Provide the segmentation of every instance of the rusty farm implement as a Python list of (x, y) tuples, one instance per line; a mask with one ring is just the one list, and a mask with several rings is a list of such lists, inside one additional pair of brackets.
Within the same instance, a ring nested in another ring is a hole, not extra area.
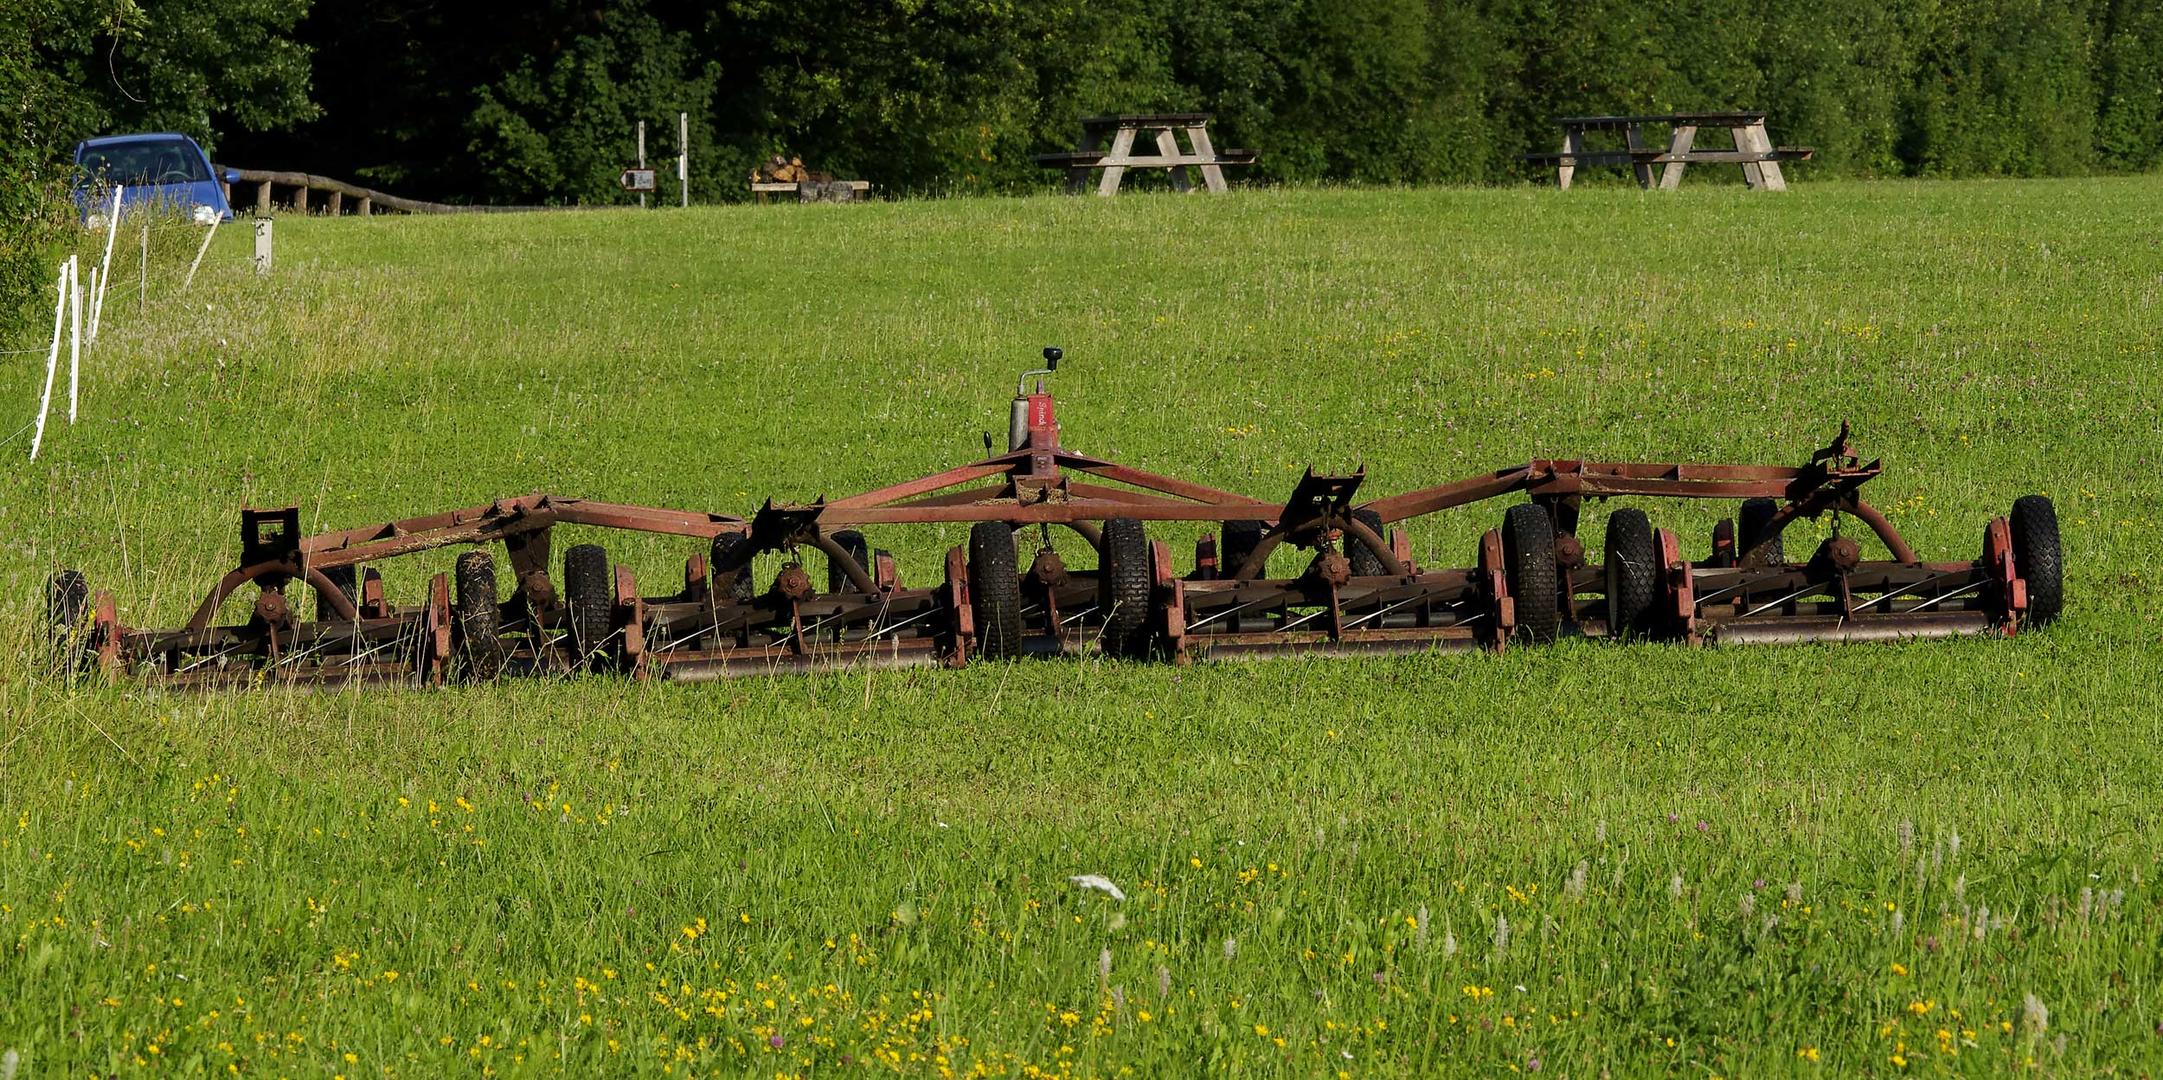
[[(1260, 500), (1067, 450), (1042, 378), (1058, 366), (1059, 350), (1046, 349), (1046, 367), (1025, 373), (1012, 405), (1006, 450), (972, 463), (849, 497), (794, 505), (769, 501), (750, 517), (631, 506), (537, 494), (427, 516), (304, 537), (297, 508), (241, 512), (241, 556), (177, 629), (126, 626), (112, 598), (69, 569), (49, 578), (46, 617), (56, 664), (67, 673), (93, 671), (180, 686), (259, 682), (423, 684), (590, 671), (682, 679), (854, 666), (963, 665), (978, 659), (1089, 653), (1136, 660), (1504, 647), (1571, 636), (1719, 643), (1879, 640), (2013, 632), (2049, 623), (2062, 607), (2061, 543), (2050, 500), (2028, 495), (1986, 526), (1975, 559), (1926, 563), (1860, 492), (1882, 469), (1850, 447), (1847, 429), (1800, 467), (1536, 460), (1453, 483), (1362, 502), (1365, 473), (1304, 473), (1283, 500)], [(557, 525), (672, 535), (696, 542), (676, 591), (651, 595), (596, 542), (570, 546), (552, 575)], [(1577, 531), (1587, 501), (1679, 499), (1737, 502), (1698, 559), (1636, 504), (1607, 513), (1595, 561)], [(1522, 494), (1480, 538), (1465, 568), (1416, 564), (1406, 523), (1447, 509)], [(865, 539), (890, 526), (968, 524), (967, 544), (948, 549), (930, 585), (905, 585), (891, 556)], [(392, 603), (382, 568), (401, 555), (462, 545), (453, 569), (431, 576), (418, 603)], [(1799, 517), (1859, 521), (1881, 552), (1836, 528), (1811, 551), (1788, 553), (1785, 528)], [(1076, 534), (1092, 565), (1069, 568), (1051, 540), (1055, 528)], [(1200, 534), (1183, 571), (1162, 533), (1181, 523)], [(1270, 577), (1271, 553), (1290, 548), (1306, 553), (1293, 576)], [(754, 557), (775, 553), (779, 570), (761, 578)]]

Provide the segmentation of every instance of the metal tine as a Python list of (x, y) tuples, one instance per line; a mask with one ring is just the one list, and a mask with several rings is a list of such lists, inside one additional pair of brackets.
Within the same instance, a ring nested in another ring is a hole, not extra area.
[(1898, 613), (1904, 614), (1925, 610), (1946, 600), (1955, 598), (1981, 589), (1987, 583), (1978, 581), (1934, 598)]
[(1777, 607), (1821, 589), (1821, 584), (1813, 582), (1806, 585), (1801, 589), (1760, 606), (1736, 618), (1747, 618), (1774, 607)]
[(1344, 629), (1349, 630), (1368, 620), (1380, 617), (1411, 604), (1417, 603), (1427, 598), (1423, 596), (1413, 596), (1386, 607), (1359, 617), (1345, 624)]
[(1957, 576), (1955, 573), (1940, 573), (1927, 578), (1919, 582), (1889, 591), (1854, 606), (1850, 612), (1859, 612), (1865, 608), (1881, 603), (1920, 589), (1938, 581)]
[(1190, 631), (1198, 629), (1218, 620), (1239, 614), (1249, 609), (1270, 603), (1270, 600), (1257, 600), (1222, 611), (1207, 617), (1200, 621), (1191, 625), (1186, 629)]

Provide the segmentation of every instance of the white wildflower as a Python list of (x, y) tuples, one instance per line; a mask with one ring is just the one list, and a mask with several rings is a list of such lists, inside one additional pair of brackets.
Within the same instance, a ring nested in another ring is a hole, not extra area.
[(1168, 998), (1171, 988), (1171, 973), (1169, 967), (1165, 965), (1159, 965), (1157, 972), (1157, 985), (1159, 990), (1160, 998)]
[(1895, 911), (1892, 916), (1891, 923), (1891, 933), (1897, 937), (1903, 933), (1904, 925), (1904, 913), (1899, 911)]
[(1904, 859), (1913, 851), (1915, 832), (1915, 827), (1912, 821), (1903, 819), (1896, 827), (1896, 832), (1899, 841), (1900, 855)]
[(1494, 935), (1494, 950), (1498, 953), (1505, 952), (1508, 947), (1510, 935), (1510, 927), (1506, 915), (1498, 913)]
[(1446, 930), (1443, 945), (1443, 952), (1445, 957), (1453, 956), (1458, 950), (1458, 943), (1452, 931)]
[(2047, 1030), (2049, 1015), (2047, 1007), (2033, 992), (2025, 994), (2023, 1002), (2023, 1015), (2024, 1025), (2031, 1036), (2040, 1035)]
[(1100, 951), (1097, 967), (1100, 979), (1108, 979), (1112, 969), (1113, 963), (1112, 952), (1108, 946)]
[(1417, 943), (1424, 945), (1428, 937), (1429, 913), (1427, 906), (1423, 904), (1417, 911), (1415, 919), (1415, 935)]
[(1950, 857), (1957, 857), (1962, 843), (1961, 838), (1956, 830), (1950, 833), (1947, 841)]
[(1986, 904), (1977, 908), (1972, 920), (1972, 937), (1979, 942), (1985, 939), (1991, 918)]
[(2079, 918), (2085, 921), (2091, 918), (2094, 897), (2092, 887), (2084, 887), (2081, 891), (2078, 912)]
[(1082, 889), (1100, 891), (1116, 901), (1122, 901), (1127, 897), (1118, 886), (1105, 877), (1095, 874), (1072, 875), (1069, 879), (1071, 884)]
[(1738, 908), (1740, 917), (1746, 920), (1753, 917), (1755, 913), (1755, 901), (1754, 894), (1746, 891), (1739, 897)]
[(1673, 875), (1669, 883), (1669, 892), (1671, 899), (1679, 900), (1682, 896), (1684, 887), (1682, 875), (1678, 872)]
[(1238, 948), (1236, 938), (1228, 936), (1224, 941), (1223, 950), (1224, 958), (1228, 961), (1234, 959), (1236, 956)]
[(1581, 899), (1586, 891), (1586, 881), (1589, 870), (1589, 861), (1581, 860), (1576, 866), (1564, 887), (1565, 896), (1572, 899)]
[(1792, 881), (1785, 888), (1785, 899), (1792, 904), (1800, 904), (1803, 898), (1803, 884), (1799, 881)]
[(1596, 823), (1595, 834), (1597, 843), (1604, 844), (1607, 842), (1607, 827), (1603, 818)]

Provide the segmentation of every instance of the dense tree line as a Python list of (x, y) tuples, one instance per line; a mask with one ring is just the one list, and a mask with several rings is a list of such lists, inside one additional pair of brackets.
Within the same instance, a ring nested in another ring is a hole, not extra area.
[(703, 199), (737, 198), (750, 165), (777, 151), (896, 192), (1016, 191), (1054, 182), (1030, 156), (1074, 142), (1079, 116), (1110, 111), (1197, 109), (1216, 112), (1220, 144), (1262, 148), (1263, 181), (1511, 183), (1535, 175), (1516, 155), (1554, 147), (1554, 114), (1759, 106), (1772, 110), (1776, 138), (1821, 148), (1809, 175), (2040, 175), (2151, 169), (2163, 156), (2163, 5), (2151, 0), (1844, 0), (1769, 5), (1757, 0), (629, 0), (534, 0), (520, 5), (401, 0), (346, 5), (288, 0), (8, 0), (12, 17), (0, 20), (0, 96), (13, 130), (0, 155), (0, 206), (13, 252), (37, 183), (76, 138), (115, 130), (178, 129), (202, 138), (221, 162), (342, 175), (404, 194), (457, 201), (611, 202), (637, 119), (647, 119), (653, 159), (674, 154), (676, 113), (690, 113), (695, 192)]

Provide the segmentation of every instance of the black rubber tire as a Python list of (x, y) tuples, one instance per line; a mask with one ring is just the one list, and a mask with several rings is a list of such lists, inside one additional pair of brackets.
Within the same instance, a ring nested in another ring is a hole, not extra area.
[(2028, 605), (2026, 620), (2037, 627), (2047, 626), (2056, 619), (2063, 607), (2063, 561), (2059, 526), (2052, 501), (2045, 496), (2032, 494), (2018, 498), (2013, 505), (2009, 520), (2016, 572), (2026, 581)]
[(1100, 558), (1098, 606), (1105, 613), (1100, 645), (1106, 655), (1121, 658), (1142, 658), (1149, 654), (1152, 635), (1148, 632), (1154, 583), (1150, 561), (1149, 544), (1141, 521), (1131, 518), (1112, 518), (1103, 523), (1103, 547)]
[(1502, 528), (1506, 579), (1515, 607), (1518, 634), (1535, 643), (1553, 642), (1559, 636), (1560, 616), (1553, 524), (1545, 509), (1530, 502), (1508, 507)]
[(46, 599), (46, 621), (51, 664), (56, 674), (71, 674), (79, 668), (84, 657), (85, 637), (81, 630), (88, 605), (88, 586), (86, 577), (76, 569), (60, 569), (48, 576)]
[(977, 522), (970, 531), (967, 567), (969, 591), (977, 638), (978, 656), (988, 659), (1004, 659), (1020, 656), (1023, 630), (1017, 548), (1012, 528), (1002, 521)]
[[(1768, 497), (1756, 497), (1743, 500), (1736, 523), (1737, 553), (1738, 560), (1749, 552), (1764, 535), (1769, 521), (1777, 514), (1781, 505), (1779, 501)], [(1765, 566), (1785, 565), (1784, 537), (1776, 533), (1766, 548), (1762, 561)]]
[[(349, 565), (330, 568), (322, 572), (357, 610), (359, 600), (358, 573), (360, 567)], [(336, 620), (336, 614), (318, 593), (315, 600), (316, 621), (327, 622)]]
[[(863, 534), (856, 530), (842, 530), (833, 534), (831, 539), (851, 555), (868, 573), (871, 563), (869, 546)], [(836, 593), (855, 590), (853, 586), (839, 564), (829, 558), (827, 571), (828, 593)]]
[(1235, 578), (1242, 564), (1259, 546), (1266, 532), (1263, 522), (1251, 520), (1233, 520), (1222, 522), (1219, 551), (1218, 578), (1228, 580)]
[(722, 602), (749, 603), (755, 596), (754, 576), (751, 566), (750, 540), (746, 535), (739, 533), (724, 533), (716, 536), (712, 542), (709, 555), (709, 573), (717, 578), (732, 564), (740, 562), (741, 567), (732, 583), (717, 599)]
[(491, 681), (501, 675), (507, 651), (500, 633), (500, 610), (493, 557), (489, 552), (476, 550), (463, 553), (457, 559), (454, 572), (453, 623), (454, 643), (468, 677), (476, 681)]
[(1603, 553), (1609, 638), (1620, 640), (1649, 634), (1659, 575), (1658, 557), (1653, 530), (1644, 511), (1634, 508), (1619, 508), (1609, 514), (1605, 527)]
[(612, 572), (605, 551), (600, 545), (582, 544), (570, 548), (565, 557), (564, 567), (566, 614), (574, 653), (575, 666), (593, 670), (609, 670), (615, 665), (603, 652), (612, 634), (613, 608)]
[[(1343, 548), (1351, 566), (1353, 577), (1372, 577), (1385, 575), (1387, 571), (1382, 556), (1348, 534), (1344, 537)], [(1352, 518), (1366, 525), (1378, 535), (1386, 537), (1382, 520), (1378, 512), (1364, 508), (1353, 510)]]

